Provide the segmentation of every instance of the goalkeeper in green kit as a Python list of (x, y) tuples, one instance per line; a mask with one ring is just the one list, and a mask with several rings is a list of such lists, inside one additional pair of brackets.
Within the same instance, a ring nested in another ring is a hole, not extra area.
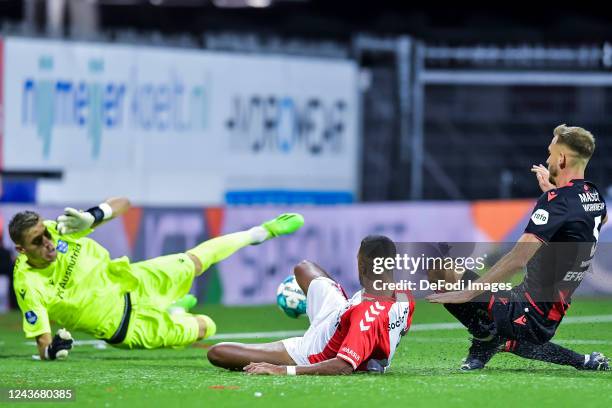
[(68, 330), (61, 330), (52, 338), (49, 321), (53, 320), (68, 329), (84, 331), (117, 347), (130, 349), (141, 348), (181, 347), (211, 336), (216, 332), (216, 325), (207, 315), (169, 313), (169, 307), (188, 294), (194, 278), (200, 275), (213, 264), (225, 259), (241, 248), (261, 243), (273, 237), (293, 233), (304, 224), (300, 214), (285, 214), (248, 230), (221, 236), (204, 242), (186, 252), (133, 263), (126, 257), (111, 260), (108, 251), (95, 241), (86, 236), (103, 223), (123, 214), (130, 208), (127, 198), (113, 198), (86, 211), (69, 208), (56, 221), (44, 220), (36, 212), (26, 211), (16, 214), (9, 223), (9, 233), (19, 255), (16, 259), (14, 273), (14, 287), (23, 318), (23, 327), (26, 337), (36, 339), (41, 359), (65, 358), (73, 342)]

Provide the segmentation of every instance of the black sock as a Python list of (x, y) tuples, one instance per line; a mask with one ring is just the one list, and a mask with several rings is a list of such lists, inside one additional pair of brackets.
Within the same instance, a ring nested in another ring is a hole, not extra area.
[(469, 303), (457, 304), (445, 304), (444, 307), (458, 320), (466, 327), (472, 336), (479, 339), (489, 339), (492, 333), (490, 328), (491, 322), (489, 320), (486, 309), (486, 305), (479, 302), (467, 302)]
[(579, 369), (583, 367), (585, 359), (584, 355), (550, 342), (545, 343), (541, 345), (525, 342), (520, 342), (516, 341), (514, 344), (510, 343), (509, 349), (512, 353), (524, 358), (532, 359), (562, 365), (569, 365)]
[(493, 336), (492, 340), (484, 341), (480, 340), (476, 339), (477, 338), (472, 339), (472, 343), (469, 352), (469, 357), (475, 358), (479, 359), (482, 363), (486, 364), (500, 349), (500, 347), (504, 342), (497, 336)]
[[(489, 292), (484, 292), (469, 302), (461, 304), (444, 304), (444, 306), (454, 317), (466, 327), (471, 335), (475, 338), (485, 340), (490, 340), (495, 333), (493, 329), (493, 323), (489, 316), (488, 308), (491, 295)], [(477, 280), (480, 276), (472, 270), (465, 270), (461, 278), (466, 288), (470, 282)]]

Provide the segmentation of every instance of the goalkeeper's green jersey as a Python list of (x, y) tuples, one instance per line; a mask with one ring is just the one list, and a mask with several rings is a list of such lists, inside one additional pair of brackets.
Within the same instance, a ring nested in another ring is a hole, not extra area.
[(46, 333), (51, 333), (50, 320), (54, 321), (64, 327), (89, 333), (99, 338), (110, 338), (119, 326), (124, 309), (124, 293), (133, 290), (138, 282), (130, 272), (129, 260), (125, 257), (111, 260), (108, 251), (95, 241), (85, 237), (93, 231), (89, 229), (75, 234), (59, 235), (54, 221), (45, 221), (44, 223), (51, 235), (56, 247), (57, 257), (51, 265), (43, 269), (32, 268), (28, 263), (25, 255), (19, 255), (16, 261), (14, 271), (14, 286), (19, 306), (23, 314), (23, 327), (26, 337), (30, 338)]

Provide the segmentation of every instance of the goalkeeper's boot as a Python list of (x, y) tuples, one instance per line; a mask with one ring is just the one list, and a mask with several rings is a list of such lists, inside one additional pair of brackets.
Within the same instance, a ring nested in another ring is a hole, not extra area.
[(483, 369), (490, 360), (499, 350), (499, 342), (495, 336), (492, 340), (484, 341), (476, 339), (472, 339), (472, 344), (469, 350), (468, 354), (460, 368), (461, 371), (470, 371)]
[(269, 233), (267, 239), (269, 239), (283, 235), (292, 234), (303, 226), (304, 222), (304, 218), (301, 214), (293, 213), (285, 213), (260, 225)]
[(197, 305), (197, 299), (194, 295), (190, 294), (186, 294), (186, 295), (179, 299), (173, 303), (168, 307), (168, 311), (171, 315), (187, 313), (187, 312)]
[(582, 369), (583, 370), (606, 371), (610, 370), (609, 360), (606, 356), (599, 352), (593, 352), (589, 355), (585, 355), (585, 362)]

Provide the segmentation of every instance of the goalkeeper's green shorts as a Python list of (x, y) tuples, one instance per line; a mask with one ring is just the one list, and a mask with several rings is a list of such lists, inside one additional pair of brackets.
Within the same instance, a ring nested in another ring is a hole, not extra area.
[(132, 310), (126, 336), (123, 342), (115, 346), (132, 349), (137, 348), (151, 349), (167, 347), (182, 347), (194, 343), (198, 338), (198, 323), (195, 317), (190, 314), (170, 315), (167, 310), (171, 304), (188, 293), (195, 275), (195, 269), (193, 261), (185, 253), (179, 254), (164, 256), (136, 263), (131, 265), (132, 272), (139, 282), (138, 289), (131, 293), (132, 301)]

